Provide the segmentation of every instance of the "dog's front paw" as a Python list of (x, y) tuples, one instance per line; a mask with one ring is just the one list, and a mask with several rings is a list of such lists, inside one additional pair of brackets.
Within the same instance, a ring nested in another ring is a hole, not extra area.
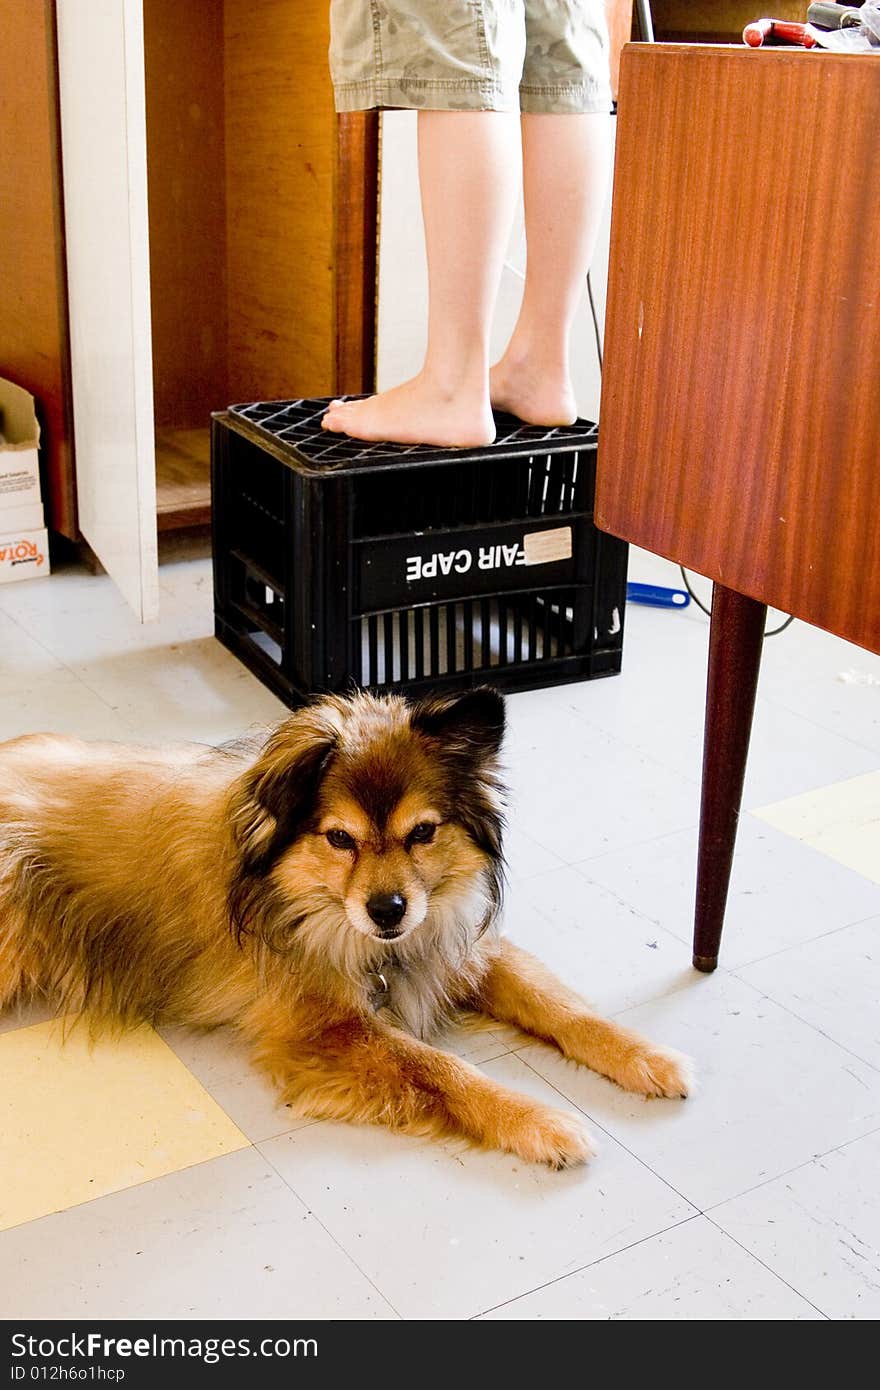
[(624, 1089), (650, 1097), (685, 1098), (695, 1089), (695, 1081), (691, 1059), (674, 1050), (643, 1043), (632, 1049), (622, 1066), (619, 1074), (614, 1077)]
[(533, 1162), (546, 1164), (557, 1170), (578, 1166), (587, 1162), (596, 1152), (596, 1145), (582, 1120), (576, 1114), (544, 1107), (535, 1107), (531, 1114), (525, 1117), (520, 1125), (514, 1147), (521, 1157)]

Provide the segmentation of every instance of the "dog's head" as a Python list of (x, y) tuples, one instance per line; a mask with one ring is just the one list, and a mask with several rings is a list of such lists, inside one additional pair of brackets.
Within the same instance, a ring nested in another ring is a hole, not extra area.
[(237, 781), (231, 812), (240, 865), (233, 879), (231, 905), (235, 929), (261, 932), (268, 944), (280, 949), (321, 920), (326, 932), (343, 930), (361, 940), (392, 941), (405, 938), (441, 914), (454, 923), (457, 913), (490, 919), (500, 904), (502, 819), (496, 761), (504, 731), (504, 705), (498, 692), (487, 688), (409, 703), (398, 697), (326, 698), (298, 712), (274, 732), (253, 767)]

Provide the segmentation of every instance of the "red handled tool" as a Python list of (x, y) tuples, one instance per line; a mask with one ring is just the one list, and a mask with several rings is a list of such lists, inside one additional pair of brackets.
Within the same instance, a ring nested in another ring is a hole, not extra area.
[(754, 48), (769, 43), (792, 44), (806, 48), (815, 48), (818, 42), (806, 24), (766, 18), (762, 18), (746, 26), (743, 31), (743, 41)]

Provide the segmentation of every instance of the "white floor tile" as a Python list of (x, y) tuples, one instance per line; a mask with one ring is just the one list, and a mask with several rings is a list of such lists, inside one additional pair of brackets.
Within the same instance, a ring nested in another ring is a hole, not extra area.
[(798, 795), (837, 779), (857, 776), (877, 767), (877, 754), (852, 740), (827, 731), (819, 738), (814, 723), (763, 699), (760, 695), (756, 707), (743, 794), (743, 808), (750, 809), (770, 801)]
[(0, 607), (0, 695), (6, 694), (15, 695), (24, 681), (35, 682), (37, 678), (46, 678), (64, 669), (60, 660), (41, 644), (7, 612)]
[(699, 813), (699, 787), (645, 754), (625, 746), (570, 712), (558, 708), (550, 712), (543, 710), (531, 692), (527, 706), (523, 694), (509, 699), (510, 725), (505, 757), (508, 769), (511, 824), (568, 864), (628, 844), (641, 843), (696, 823)]
[(308, 1124), (313, 1121), (293, 1116), (289, 1108), (281, 1103), (277, 1092), (268, 1079), (250, 1063), (246, 1050), (227, 1029), (220, 1029), (205, 1034), (179, 1027), (159, 1028), (160, 1034), (180, 1059), (245, 1135), (254, 1143)]
[(0, 741), (26, 733), (50, 731), (90, 739), (131, 740), (132, 729), (124, 718), (74, 674), (65, 669), (39, 676), (23, 676), (15, 690), (0, 690)]
[(684, 1102), (646, 1101), (626, 1093), (594, 1074), (563, 1061), (556, 1052), (539, 1044), (517, 1054), (701, 1211), (880, 1126), (880, 1074), (738, 980), (717, 973), (694, 986), (626, 1012), (618, 1019), (651, 1039), (677, 1048), (694, 1058), (698, 1083), (696, 1094)]
[[(880, 1315), (880, 1199), (877, 1176), (880, 1166), (880, 1133), (874, 1133), (716, 1208), (710, 1213), (713, 1220), (784, 1279), (791, 1283), (830, 1319), (877, 1319)], [(817, 1089), (815, 1103), (818, 1108), (825, 1103), (825, 1092)]]
[(865, 1061), (880, 1070), (880, 916), (757, 963), (738, 972), (741, 978)]
[(800, 622), (777, 641), (766, 642), (762, 660), (761, 689), (765, 698), (804, 717), (823, 729), (880, 752), (880, 656)]
[(484, 1317), (488, 1320), (660, 1320), (664, 1321), (791, 1320), (821, 1320), (823, 1315), (704, 1217), (697, 1217), (500, 1307)]
[[(173, 611), (156, 622), (143, 624), (114, 591), (103, 590), (93, 606), (85, 604), (62, 604), (16, 614), (16, 621), (33, 639), (71, 669), (79, 670), (121, 655), (140, 652), (164, 653), (176, 643), (204, 637), (211, 629), (202, 616), (181, 604), (175, 605)], [(94, 578), (93, 583), (101, 585), (105, 580)]]
[(437, 1036), (435, 1042), (438, 1047), (476, 1065), (496, 1059), (524, 1045), (528, 1038), (516, 1028), (488, 1020), (485, 1015), (463, 1014), (460, 1021), (456, 1021)]
[[(611, 1139), (602, 1140), (602, 1153), (586, 1168), (556, 1174), (510, 1157), (406, 1138), (383, 1130), (322, 1123), (261, 1145), (261, 1150), (405, 1319), (459, 1319), (469, 1317), (684, 1219), (693, 1209)], [(486, 1065), (482, 1069), (499, 1081), (560, 1105), (561, 1098), (511, 1055)]]
[(0, 607), (24, 625), (27, 619), (38, 613), (94, 610), (103, 606), (121, 609), (125, 602), (107, 574), (94, 574), (75, 561), (57, 566), (47, 582), (18, 583), (0, 586)]
[(287, 713), (281, 703), (210, 636), (149, 652), (132, 652), (76, 667), (77, 674), (144, 739), (153, 743), (171, 738), (216, 743), (238, 735), (251, 726), (277, 722)]
[(172, 615), (181, 604), (201, 615), (209, 627), (213, 627), (213, 570), (210, 555), (203, 558), (177, 560), (160, 565), (160, 612)]
[[(195, 561), (191, 572), (185, 562), (160, 569), (164, 584), (159, 622), (142, 625), (124, 602), (109, 578), (75, 571), (52, 577), (42, 593), (30, 592), (38, 586), (22, 586), (29, 591), (6, 602), (6, 622), (14, 620), (32, 646), (28, 669), (60, 663), (115, 716), (116, 729), (108, 734), (87, 731), (84, 736), (133, 738), (151, 742), (179, 739), (216, 743), (237, 735), (250, 726), (275, 722), (286, 714), (285, 706), (214, 639), (208, 561)], [(58, 721), (37, 723), (41, 693), (45, 705), (66, 707), (55, 676), (52, 686), (35, 695), (33, 714), (28, 708), (29, 728), (58, 727)], [(14, 697), (0, 676), (0, 721), (6, 699)]]
[(625, 617), (623, 671), (612, 678), (557, 687), (533, 694), (536, 714), (548, 723), (567, 713), (629, 748), (641, 751), (698, 785), (700, 779), (708, 645), (708, 621), (685, 612), (652, 609), (628, 603)]
[[(708, 653), (708, 619), (693, 607), (677, 612), (627, 604), (623, 671), (619, 677), (530, 693), (535, 717), (551, 723), (572, 716), (684, 777), (700, 783)], [(872, 697), (876, 704), (875, 717), (880, 721), (880, 690), (870, 687), (862, 717), (849, 725), (841, 718), (833, 729), (818, 730), (814, 719), (764, 696), (763, 675), (759, 687), (746, 774), (743, 805), (747, 808), (799, 794), (843, 777), (857, 776), (878, 766), (868, 712)], [(796, 649), (805, 625), (796, 625), (765, 645), (778, 656), (783, 643), (787, 659)], [(839, 661), (847, 661), (852, 648), (840, 642)], [(828, 679), (833, 680), (834, 660), (826, 655)]]
[(564, 862), (560, 857), (539, 844), (525, 833), (515, 824), (509, 824), (505, 830), (504, 843), (508, 882), (512, 884), (562, 866)]
[(567, 985), (579, 992), (602, 1013), (612, 1014), (686, 985), (694, 979), (688, 951), (678, 939), (571, 868), (563, 867), (512, 885), (504, 907), (503, 930), (512, 940), (544, 961)]
[(249, 1148), (0, 1234), (0, 1284), (3, 1288), (4, 1317), (18, 1319), (146, 1318), (265, 1319), (393, 1319), (391, 1308), (260, 1155)]
[[(721, 950), (722, 965), (731, 970), (880, 912), (880, 887), (755, 817), (745, 814), (740, 819)], [(574, 866), (581, 875), (685, 943), (692, 942), (697, 850), (697, 827), (596, 858)]]

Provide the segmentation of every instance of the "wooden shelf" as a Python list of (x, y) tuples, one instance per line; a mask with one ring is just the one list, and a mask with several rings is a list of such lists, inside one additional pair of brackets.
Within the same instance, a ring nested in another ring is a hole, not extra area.
[(210, 429), (157, 430), (156, 439), (157, 502), (158, 529), (163, 531), (211, 524), (210, 475)]

